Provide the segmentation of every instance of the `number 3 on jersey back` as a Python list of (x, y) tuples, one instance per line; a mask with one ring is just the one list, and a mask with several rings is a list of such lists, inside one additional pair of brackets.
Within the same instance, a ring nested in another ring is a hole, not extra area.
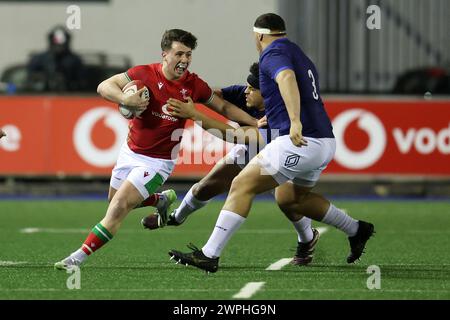
[(311, 70), (310, 68), (308, 71), (309, 78), (310, 77), (312, 80), (312, 85), (314, 89), (312, 93), (315, 100), (319, 100), (319, 96), (317, 92), (317, 89), (314, 76), (312, 71)]

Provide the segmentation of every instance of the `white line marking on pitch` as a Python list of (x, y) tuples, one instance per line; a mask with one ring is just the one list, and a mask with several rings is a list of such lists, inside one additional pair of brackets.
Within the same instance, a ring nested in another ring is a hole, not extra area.
[(283, 258), (272, 264), (264, 270), (279, 270), (290, 263), (292, 260), (292, 258)]
[(22, 228), (24, 229), (20, 229), (20, 233), (30, 234), (35, 233), (84, 233), (89, 232), (89, 229), (64, 229), (46, 228)]
[[(285, 266), (289, 264), (292, 260), (292, 258), (283, 258), (268, 266), (265, 270), (273, 271), (280, 270)], [(328, 229), (327, 227), (318, 227), (320, 228), (316, 228), (322, 236)]]
[(28, 263), (29, 262), (23, 261), (1, 261), (0, 259), (0, 266), (8, 266), (19, 265)]
[[(89, 233), (91, 229), (85, 228), (86, 229), (80, 228), (46, 228), (28, 227), (26, 228), (19, 229), (19, 232), (25, 234), (47, 233), (60, 234), (82, 234)], [(259, 229), (255, 230), (250, 229), (246, 230), (240, 230), (239, 234), (291, 234), (293, 229)], [(190, 233), (207, 232), (211, 231), (208, 229), (198, 229), (194, 230), (187, 230), (183, 233)], [(121, 229), (121, 233), (136, 233), (136, 229)], [(164, 233), (177, 233), (177, 230), (164, 230)]]
[(233, 298), (237, 298), (237, 299), (241, 298), (246, 299), (244, 298), (249, 298), (262, 288), (265, 283), (266, 282), (248, 282), (237, 294), (233, 295), (232, 299)]

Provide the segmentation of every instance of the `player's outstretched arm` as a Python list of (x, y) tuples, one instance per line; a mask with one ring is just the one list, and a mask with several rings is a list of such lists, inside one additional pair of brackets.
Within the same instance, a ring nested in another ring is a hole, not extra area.
[(235, 143), (257, 143), (264, 140), (255, 126), (246, 126), (238, 128), (235, 128), (227, 124), (209, 117), (196, 109), (194, 103), (190, 97), (186, 103), (176, 99), (169, 99), (168, 102), (171, 107), (170, 113), (174, 116), (181, 118), (187, 118), (191, 119), (200, 125), (206, 130), (215, 136), (228, 142)]
[(113, 76), (105, 80), (99, 84), (97, 88), (97, 92), (105, 99), (112, 102), (124, 105), (128, 107), (139, 109), (145, 108), (148, 104), (148, 99), (144, 101), (141, 97), (141, 93), (146, 89), (144, 88), (140, 89), (135, 93), (131, 95), (126, 95), (122, 92), (122, 88), (129, 82), (129, 79), (124, 72)]
[(208, 107), (230, 120), (237, 122), (241, 124), (245, 124), (251, 126), (257, 126), (257, 120), (249, 115), (248, 113), (242, 110), (236, 106), (225, 100), (221, 97), (215, 94), (213, 98), (209, 104), (207, 104)]

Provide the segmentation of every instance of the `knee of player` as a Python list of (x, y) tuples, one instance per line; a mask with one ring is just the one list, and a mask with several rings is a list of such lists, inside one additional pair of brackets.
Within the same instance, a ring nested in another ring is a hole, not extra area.
[(286, 188), (279, 187), (281, 188), (276, 188), (275, 193), (275, 197), (277, 204), (281, 207), (287, 207), (295, 205), (303, 202), (310, 192), (308, 191), (297, 192), (293, 192), (290, 190), (286, 190)]
[(279, 207), (284, 213), (288, 213), (291, 212), (296, 205), (300, 200), (300, 199), (291, 196), (280, 192), (276, 192), (275, 197), (277, 203)]
[(292, 210), (293, 202), (291, 201), (287, 201), (287, 199), (278, 199), (278, 198), (276, 199), (278, 206), (283, 213), (290, 213)]
[(249, 183), (248, 182), (245, 177), (238, 175), (232, 181), (230, 189), (230, 193), (237, 192), (242, 193), (254, 193), (253, 190), (253, 186)]
[(126, 198), (120, 197), (115, 197), (110, 201), (109, 211), (111, 211), (112, 215), (120, 215), (129, 211), (129, 206)]

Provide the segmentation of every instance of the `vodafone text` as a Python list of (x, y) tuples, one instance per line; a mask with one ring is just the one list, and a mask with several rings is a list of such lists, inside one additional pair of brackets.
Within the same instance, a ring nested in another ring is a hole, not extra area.
[(412, 128), (405, 130), (398, 128), (393, 128), (393, 136), (396, 142), (398, 148), (401, 153), (405, 154), (410, 152), (413, 146), (418, 153), (423, 154), (429, 154), (437, 150), (438, 151), (443, 154), (450, 154), (450, 122), (448, 127), (436, 132), (431, 128), (426, 127), (418, 129)]

